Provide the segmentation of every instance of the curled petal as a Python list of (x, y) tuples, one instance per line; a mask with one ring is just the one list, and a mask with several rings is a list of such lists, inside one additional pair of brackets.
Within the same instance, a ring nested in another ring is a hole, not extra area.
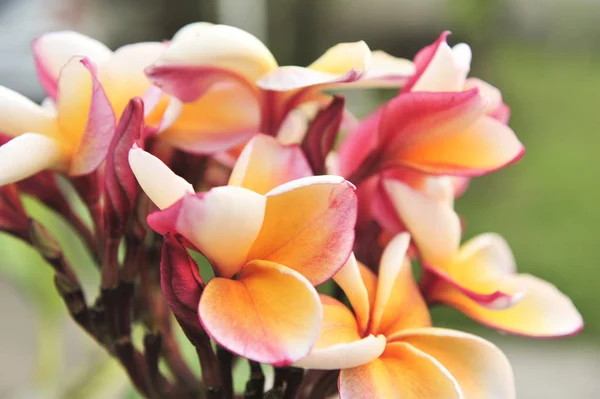
[(380, 144), (378, 135), (381, 119), (385, 108), (380, 108), (362, 120), (356, 129), (343, 139), (339, 151), (339, 166), (341, 175), (348, 178), (359, 170), (360, 167), (367, 167), (364, 164), (367, 159)]
[(47, 136), (36, 133), (26, 133), (14, 138), (0, 147), (0, 186), (19, 181), (31, 176), (46, 169), (57, 169), (61, 170), (66, 168), (67, 160), (62, 150), (59, 142)]
[(480, 323), (500, 331), (515, 335), (538, 338), (554, 338), (574, 335), (580, 332), (584, 326), (583, 318), (570, 299), (550, 283), (529, 275), (514, 275), (505, 278), (504, 284), (517, 287), (523, 292), (515, 303), (499, 310), (482, 306), (472, 300), (455, 287), (449, 284), (441, 284), (432, 291), (431, 300), (444, 303), (454, 307)]
[(184, 179), (173, 172), (158, 158), (140, 148), (134, 147), (129, 152), (129, 164), (136, 178), (142, 189), (155, 204), (161, 209), (167, 208), (179, 200), (187, 193), (194, 193), (193, 186)]
[(426, 262), (435, 265), (442, 265), (452, 262), (458, 251), (461, 233), (460, 219), (451, 206), (445, 202), (428, 196), (396, 180), (384, 179), (384, 186), (396, 212), (410, 233), (419, 250), (420, 257)]
[(44, 108), (36, 104), (22, 95), (0, 85), (0, 133), (10, 136), (15, 136), (32, 131), (56, 137), (57, 131), (55, 116), (55, 112)]
[(409, 344), (401, 342), (395, 342), (387, 345), (381, 357), (368, 364), (359, 367), (341, 370), (339, 378), (340, 399), (351, 398), (366, 399), (373, 398), (408, 399), (438, 398), (451, 399), (466, 399), (455, 377), (435, 358)]
[(243, 187), (259, 193), (264, 194), (278, 186), (287, 182), (312, 175), (311, 169), (300, 147), (296, 146), (283, 146), (270, 136), (260, 134), (255, 136), (246, 144), (234, 167), (229, 180), (229, 185)]
[(262, 228), (248, 255), (248, 260), (263, 259), (283, 264), (301, 273), (313, 284), (320, 284), (335, 274), (346, 262), (352, 250), (357, 203), (353, 186), (339, 176), (318, 176), (295, 180), (278, 187), (268, 193), (264, 220)]
[(378, 50), (371, 53), (371, 62), (364, 76), (358, 81), (351, 84), (351, 87), (361, 87), (365, 86), (372, 87), (398, 87), (407, 82), (410, 77), (415, 73), (415, 67), (413, 62), (408, 60), (394, 57), (382, 51)]
[(230, 278), (239, 271), (244, 264), (249, 250), (256, 238), (261, 227), (265, 211), (266, 197), (246, 189), (237, 187), (222, 186), (214, 188), (206, 193), (194, 195), (187, 194), (181, 201), (165, 211), (152, 214), (148, 219), (149, 225), (163, 235), (167, 230), (174, 230), (180, 233), (209, 259), (218, 276)]
[(277, 366), (286, 366), (307, 355), (317, 340), (322, 314), (322, 308), (316, 290), (302, 275), (284, 266), (272, 262), (262, 261), (253, 261), (246, 265), (240, 272), (237, 280), (215, 278), (209, 281), (200, 300), (199, 311), (200, 320), (208, 334), (218, 343), (234, 353), (252, 360)]
[(369, 294), (362, 277), (359, 265), (353, 253), (351, 254), (347, 262), (333, 277), (334, 281), (340, 286), (346, 295), (356, 315), (359, 331), (364, 332), (368, 325), (370, 310), (370, 305)]
[(388, 335), (400, 330), (408, 328), (429, 326), (431, 323), (427, 307), (415, 283), (410, 262), (406, 256), (410, 239), (409, 234), (401, 233), (392, 239), (385, 249), (381, 259), (376, 291), (369, 331)]
[(61, 143), (72, 152), (72, 158), (69, 170), (69, 174), (77, 176), (87, 174), (95, 170), (105, 158), (113, 136), (115, 132), (116, 119), (111, 106), (100, 83), (97, 78), (96, 67), (89, 59), (85, 58), (74, 57), (62, 68), (58, 82), (58, 99), (57, 103), (58, 121), (61, 137)]
[(463, 392), (465, 399), (494, 398), (501, 398), (510, 399), (515, 398), (515, 387), (513, 373), (509, 361), (501, 350), (489, 342), (473, 335), (452, 330), (436, 328), (408, 330), (388, 340), (397, 340), (411, 345), (435, 359), (448, 370), (458, 383)]
[(112, 54), (111, 50), (99, 41), (73, 31), (60, 31), (45, 34), (34, 40), (32, 46), (35, 64), (41, 84), (49, 97), (56, 99), (58, 90), (57, 83), (61, 69), (73, 56), (88, 57), (96, 63), (102, 63), (109, 60)]

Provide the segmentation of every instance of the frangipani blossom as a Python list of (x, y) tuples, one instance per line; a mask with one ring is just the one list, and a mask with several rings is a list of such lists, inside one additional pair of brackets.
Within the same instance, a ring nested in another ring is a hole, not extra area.
[(0, 148), (0, 185), (16, 182), (49, 168), (73, 176), (85, 175), (95, 170), (104, 159), (115, 130), (115, 116), (105, 93), (97, 78), (96, 66), (89, 58), (73, 57), (61, 68), (57, 83), (57, 99), (56, 106), (51, 108), (39, 106), (21, 95), (4, 87), (0, 87), (0, 132), (14, 138)]
[(569, 298), (545, 281), (529, 275), (517, 274), (515, 261), (509, 246), (500, 236), (490, 233), (479, 235), (460, 246), (461, 229), (459, 217), (453, 209), (451, 202), (435, 199), (398, 181), (388, 179), (383, 183), (392, 207), (403, 222), (404, 229), (410, 231), (426, 273), (424, 287), (427, 299), (433, 302), (441, 302), (456, 308), (481, 323), (509, 333), (537, 337), (552, 337), (576, 334), (583, 328), (583, 320)]
[(354, 312), (335, 299), (321, 294), (324, 312), (320, 336), (315, 347), (308, 356), (294, 364), (300, 367), (323, 369), (341, 369), (338, 384), (341, 398), (393, 398), (414, 399), (463, 398), (470, 399), (493, 398), (515, 398), (513, 375), (507, 359), (498, 348), (483, 339), (462, 332), (432, 327), (426, 305), (414, 281), (410, 261), (405, 257), (410, 238), (407, 234), (400, 234), (393, 239), (386, 248), (382, 257), (378, 277), (352, 257), (334, 278), (347, 295)]
[[(198, 314), (204, 329), (214, 340), (234, 353), (260, 362), (281, 365), (289, 364), (303, 357), (309, 352), (317, 338), (323, 309), (313, 285), (322, 283), (338, 271), (347, 260), (352, 248), (356, 215), (356, 199), (353, 186), (339, 176), (320, 176), (297, 179), (270, 189), (272, 185), (311, 171), (296, 146), (279, 153), (273, 138), (258, 135), (244, 150), (234, 169), (229, 186), (217, 187), (205, 193), (194, 193), (192, 186), (174, 174), (160, 160), (140, 149), (131, 149), (130, 165), (143, 190), (162, 211), (149, 215), (148, 224), (162, 235), (169, 232), (181, 234), (189, 246), (202, 252), (212, 264), (216, 277), (208, 281), (200, 299)], [(277, 165), (289, 168), (277, 169)]]
[[(152, 85), (144, 73), (144, 69), (152, 63), (163, 51), (165, 44), (160, 42), (145, 42), (126, 45), (119, 48), (113, 52), (102, 43), (94, 39), (73, 31), (59, 31), (42, 35), (34, 41), (32, 46), (34, 58), (39, 78), (43, 88), (51, 99), (56, 101), (58, 95), (57, 84), (61, 69), (72, 56), (88, 57), (97, 67), (97, 78), (106, 94), (115, 114), (119, 117), (132, 98), (145, 96)], [(150, 104), (146, 104), (146, 113), (151, 109)]]
[(184, 102), (179, 118), (190, 123), (178, 122), (180, 127), (173, 126), (165, 135), (165, 140), (171, 140), (175, 146), (188, 151), (199, 153), (209, 153), (227, 149), (241, 143), (258, 132), (275, 135), (283, 121), (290, 111), (302, 103), (315, 101), (321, 102), (328, 97), (321, 94), (322, 90), (344, 84), (355, 86), (401, 86), (414, 71), (412, 62), (395, 58), (381, 52), (371, 52), (364, 42), (344, 43), (333, 47), (307, 68), (291, 66), (279, 67), (274, 57), (262, 42), (249, 33), (230, 26), (205, 23), (195, 23), (182, 28), (174, 37), (170, 45), (152, 67), (148, 68), (147, 74), (155, 84)]

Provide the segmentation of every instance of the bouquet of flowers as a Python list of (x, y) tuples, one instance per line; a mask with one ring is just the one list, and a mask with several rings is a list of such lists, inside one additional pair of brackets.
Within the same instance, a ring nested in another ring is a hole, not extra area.
[[(51, 32), (35, 40), (32, 47), (38, 75), (48, 97), (41, 106), (6, 88), (0, 87), (0, 229), (30, 243), (56, 271), (54, 283), (75, 322), (121, 363), (137, 390), (147, 398), (272, 398), (431, 398), (515, 398), (513, 375), (509, 362), (497, 346), (472, 334), (433, 326), (428, 309), (434, 305), (450, 306), (494, 330), (536, 338), (561, 337), (579, 333), (584, 321), (569, 299), (548, 282), (518, 272), (508, 243), (497, 234), (484, 233), (461, 244), (464, 226), (452, 203), (466, 190), (470, 179), (519, 161), (525, 150), (508, 123), (510, 112), (498, 89), (479, 79), (468, 77), (472, 52), (467, 44), (447, 45), (448, 31), (408, 61), (371, 49), (363, 42), (336, 44), (308, 67), (279, 66), (267, 47), (253, 35), (230, 26), (195, 23), (182, 28), (169, 42), (132, 43), (113, 52), (96, 40), (74, 32)], [(77, 276), (53, 235), (24, 210), (20, 194), (32, 195), (65, 218), (80, 236), (95, 259), (101, 281), (96, 300), (85, 298)], [(354, 117), (341, 96), (329, 94), (333, 89), (397, 88), (397, 95), (360, 121)], [(191, 372), (172, 336), (177, 323), (196, 350), (202, 375)], [(251, 373), (244, 392), (234, 392), (232, 366), (249, 361)], [(70, 184), (90, 212), (93, 224), (86, 223), (64, 189)], [(134, 324), (147, 331), (141, 344), (131, 339)], [(274, 367), (274, 379), (265, 385), (264, 367)]]

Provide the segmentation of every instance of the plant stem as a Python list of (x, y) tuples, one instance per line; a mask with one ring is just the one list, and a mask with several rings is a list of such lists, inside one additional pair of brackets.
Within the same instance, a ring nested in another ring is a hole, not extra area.
[(250, 378), (246, 384), (244, 396), (245, 399), (262, 399), (264, 394), (265, 377), (260, 364), (256, 362), (249, 360), (250, 369), (251, 371)]
[(232, 373), (233, 359), (233, 354), (225, 349), (218, 345), (217, 346), (217, 354), (216, 354), (218, 361), (220, 373), (223, 392), (224, 399), (233, 399), (234, 392), (233, 387), (233, 377)]

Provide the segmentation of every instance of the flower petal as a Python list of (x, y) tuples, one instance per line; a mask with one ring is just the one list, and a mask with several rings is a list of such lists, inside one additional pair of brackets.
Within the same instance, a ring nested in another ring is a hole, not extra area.
[(383, 144), (390, 143), (383, 160), (388, 166), (403, 165), (432, 174), (449, 174), (469, 176), (477, 176), (503, 167), (520, 159), (524, 153), (524, 148), (510, 128), (496, 120), (484, 115), (484, 103), (476, 88), (467, 92), (453, 93), (406, 93), (395, 98), (385, 108), (380, 127), (380, 138)]
[(206, 331), (215, 341), (229, 350), (241, 356), (258, 362), (282, 366), (288, 365), (307, 355), (317, 340), (322, 314), (322, 308), (316, 290), (302, 275), (284, 266), (272, 262), (262, 261), (253, 261), (246, 265), (240, 272), (237, 280), (215, 278), (209, 281), (204, 290), (199, 307), (200, 320)]
[(386, 345), (386, 338), (382, 335), (376, 336), (371, 335), (353, 342), (336, 344), (323, 348), (319, 348), (313, 349), (309, 355), (294, 363), (293, 366), (307, 369), (328, 370), (346, 369), (360, 366), (368, 363), (378, 358), (383, 352)]
[(400, 342), (387, 344), (384, 352), (380, 358), (366, 365), (340, 371), (339, 382), (340, 399), (350, 398), (364, 399), (375, 398), (404, 399), (422, 399), (429, 398), (460, 399), (465, 398), (456, 380), (445, 367), (433, 357), (406, 343)]
[(575, 335), (583, 329), (584, 323), (581, 315), (567, 296), (562, 293), (553, 285), (545, 281), (529, 275), (512, 275), (506, 278), (506, 284), (511, 284), (518, 287), (524, 291), (516, 304), (501, 310), (487, 308), (478, 304), (449, 284), (441, 284), (432, 291), (431, 299), (454, 307), (480, 323), (497, 330), (516, 335), (537, 338), (554, 338)]
[(257, 133), (260, 120), (260, 108), (256, 98), (252, 93), (236, 84), (227, 84), (221, 83), (213, 86), (198, 99), (192, 102), (184, 103), (181, 112), (165, 131), (160, 133), (160, 140), (185, 151), (198, 154), (212, 154), (219, 151), (227, 150), (242, 143)]
[(229, 185), (243, 187), (259, 193), (264, 194), (276, 187), (287, 182), (312, 175), (311, 169), (300, 147), (296, 146), (284, 146), (278, 143), (273, 137), (260, 134), (253, 137), (245, 146), (234, 167), (229, 180)]
[(334, 281), (339, 285), (346, 295), (356, 315), (359, 331), (364, 332), (367, 328), (370, 315), (370, 307), (369, 294), (363, 280), (359, 266), (353, 253), (351, 254), (347, 262), (333, 277)]
[(39, 79), (48, 96), (54, 99), (57, 99), (57, 84), (61, 68), (74, 56), (88, 57), (96, 63), (99, 64), (109, 60), (112, 54), (111, 50), (100, 42), (87, 36), (71, 31), (59, 31), (42, 35), (33, 41), (32, 49)]
[(351, 84), (350, 87), (398, 87), (407, 82), (410, 77), (415, 73), (415, 67), (412, 61), (400, 58), (394, 57), (382, 51), (378, 50), (371, 53), (371, 62), (364, 76), (358, 81)]
[(452, 330), (436, 328), (426, 328), (406, 331), (394, 338), (409, 344), (434, 358), (446, 368), (456, 380), (463, 392), (465, 399), (496, 398), (510, 399), (515, 397), (515, 387), (513, 373), (507, 358), (495, 345), (483, 339), (470, 334)]
[(264, 220), (262, 228), (248, 255), (248, 260), (261, 259), (283, 264), (301, 273), (313, 284), (319, 284), (331, 277), (344, 265), (351, 253), (353, 244), (357, 202), (353, 186), (339, 176), (318, 176), (295, 180), (278, 187), (268, 193)]
[[(181, 208), (174, 216), (168, 213), (162, 216), (169, 218), (177, 218), (170, 224), (208, 258), (218, 276), (229, 278), (236, 274), (244, 264), (249, 250), (256, 238), (261, 227), (265, 211), (266, 198), (249, 190), (237, 187), (221, 186), (212, 189), (208, 192), (195, 195), (187, 195), (182, 199)], [(167, 226), (159, 214), (147, 220), (153, 229), (156, 222), (163, 226)]]
[(55, 114), (55, 112), (44, 108), (35, 103), (24, 96), (7, 88), (0, 86), (0, 133), (14, 137), (29, 131), (39, 132), (51, 136), (56, 136), (57, 132)]
[[(439, 264), (439, 266), (425, 263), (424, 266), (438, 276), (442, 285), (448, 283), (482, 306), (493, 309), (502, 309), (512, 306), (523, 297), (525, 289), (510, 278), (516, 271), (516, 264), (510, 248), (504, 239), (497, 234), (487, 233), (473, 238), (463, 245), (453, 261)], [(437, 288), (433, 284), (432, 289)]]
[(377, 283), (377, 289), (375, 297), (369, 331), (373, 333), (381, 333), (388, 335), (400, 330), (408, 328), (429, 326), (431, 322), (426, 304), (419, 291), (413, 276), (411, 264), (406, 255), (411, 237), (405, 233), (401, 233), (392, 239), (385, 249), (382, 255)]
[(43, 170), (52, 168), (63, 169), (66, 167), (66, 160), (64, 154), (62, 153), (60, 143), (50, 137), (36, 133), (25, 133), (9, 141), (0, 147), (0, 186), (19, 181), (31, 176)]
[(134, 147), (129, 152), (129, 164), (136, 178), (142, 189), (155, 204), (161, 209), (167, 208), (182, 198), (187, 193), (194, 193), (193, 186), (184, 179), (173, 172), (158, 158), (140, 148)]
[(116, 50), (110, 59), (100, 65), (99, 70), (99, 78), (116, 114), (120, 115), (132, 97), (143, 96), (151, 86), (151, 81), (144, 75), (144, 69), (153, 63), (166, 48), (166, 44), (159, 42), (143, 42), (123, 46)]
[(395, 210), (418, 247), (420, 256), (424, 262), (435, 265), (443, 265), (451, 262), (457, 254), (460, 242), (461, 232), (460, 220), (454, 209), (445, 202), (438, 199), (434, 199), (396, 180), (384, 179), (383, 183), (387, 194), (392, 203)]
[(264, 90), (283, 91), (289, 91), (324, 84), (352, 82), (360, 78), (369, 65), (371, 57), (370, 50), (364, 41), (350, 43), (341, 43), (329, 49), (318, 59), (306, 68), (294, 66), (288, 66), (280, 67), (266, 74), (257, 80), (256, 84)]
[(384, 109), (383, 107), (378, 109), (361, 121), (356, 130), (355, 130), (345, 137), (341, 144), (339, 151), (340, 172), (342, 176), (348, 178), (360, 168), (367, 159), (370, 154), (376, 149), (379, 144), (378, 132)]
[(69, 171), (70, 175), (85, 175), (96, 169), (105, 158), (116, 129), (116, 118), (110, 103), (100, 83), (97, 78), (95, 65), (85, 58), (81, 59), (73, 58), (62, 68), (58, 83), (59, 87), (57, 108), (58, 112), (58, 121), (61, 131), (61, 136), (72, 149), (73, 155)]

